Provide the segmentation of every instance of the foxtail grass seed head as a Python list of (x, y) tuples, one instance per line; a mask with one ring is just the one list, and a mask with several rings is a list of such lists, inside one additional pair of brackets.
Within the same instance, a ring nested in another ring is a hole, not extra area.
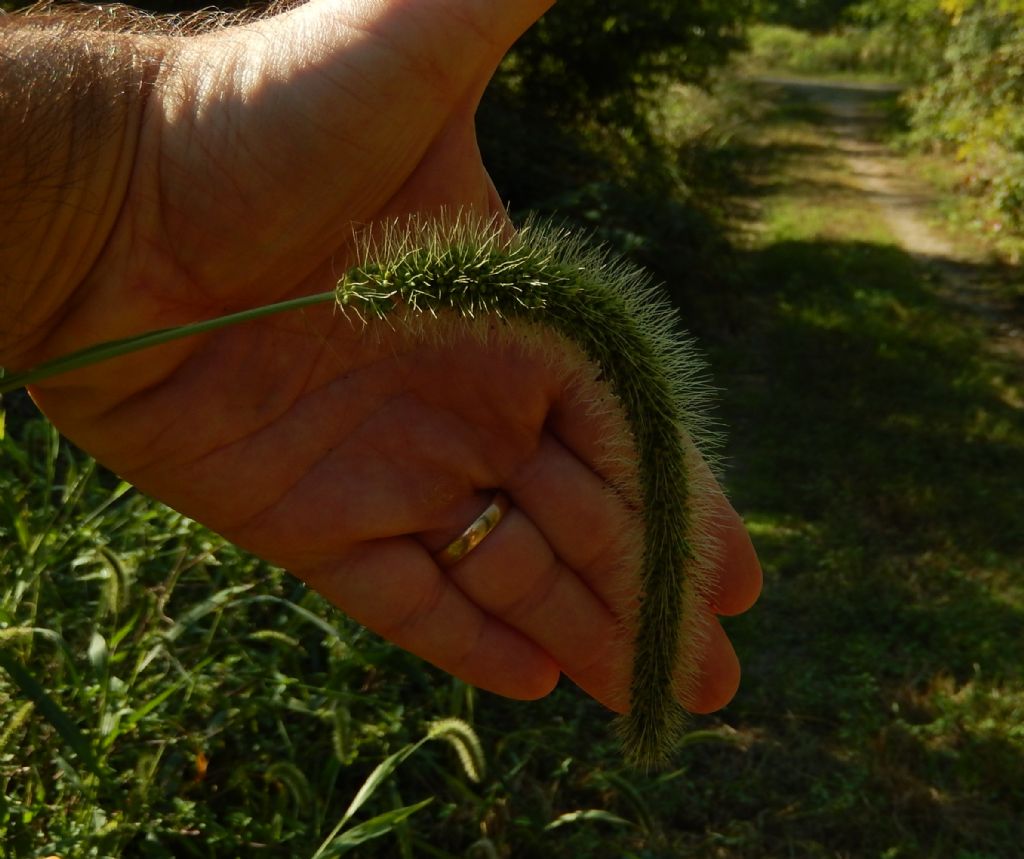
[[(496, 222), (463, 215), (434, 219), (416, 218), (375, 227), (357, 236), (359, 262), (342, 277), (334, 291), (97, 345), (18, 374), (0, 375), (0, 393), (131, 352), (268, 315), (332, 301), (370, 328), (378, 321), (439, 344), (461, 331), (480, 332), (482, 322), (499, 319), (507, 341), (542, 349), (551, 336), (573, 347), (581, 376), (602, 379), (630, 431), (629, 451), (618, 456), (632, 459), (635, 482), (615, 487), (639, 514), (643, 535), (640, 554), (640, 601), (628, 628), (636, 630), (629, 713), (618, 723), (626, 757), (637, 767), (650, 768), (666, 762), (684, 725), (684, 707), (696, 689), (703, 636), (702, 622), (716, 549), (710, 519), (711, 478), (703, 462), (714, 461), (717, 438), (707, 417), (710, 394), (704, 366), (688, 337), (679, 332), (673, 310), (643, 272), (563, 229), (533, 221), (513, 235)], [(471, 743), (464, 743), (468, 760), (476, 757)]]
[(430, 321), (454, 316), (469, 327), (482, 317), (503, 319), (508, 338), (520, 337), (527, 348), (538, 341), (537, 330), (553, 333), (575, 345), (584, 359), (597, 366), (630, 429), (637, 465), (637, 500), (644, 532), (639, 609), (630, 626), (636, 630), (629, 713), (618, 724), (625, 754), (636, 767), (649, 768), (666, 762), (685, 722), (682, 705), (695, 692), (703, 634), (700, 609), (707, 597), (715, 549), (709, 525), (709, 476), (697, 452), (712, 460), (717, 441), (707, 416), (710, 393), (703, 364), (689, 339), (678, 331), (674, 312), (644, 273), (565, 230), (534, 222), (510, 237), (493, 223), (464, 216), (447, 220), (414, 220), (379, 228), (362, 240), (361, 261), (340, 280), (337, 293), (339, 306), (371, 324), (375, 319), (437, 337)]

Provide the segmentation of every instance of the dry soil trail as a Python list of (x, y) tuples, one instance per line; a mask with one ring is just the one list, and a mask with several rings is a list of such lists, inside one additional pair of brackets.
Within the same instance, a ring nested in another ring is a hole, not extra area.
[(904, 159), (890, 147), (879, 141), (873, 132), (880, 121), (875, 107), (879, 94), (899, 89), (888, 85), (852, 84), (806, 80), (773, 78), (764, 81), (788, 89), (811, 102), (825, 119), (829, 133), (834, 137), (837, 149), (846, 160), (854, 184), (872, 200), (880, 216), (902, 248), (933, 273), (936, 290), (958, 310), (983, 322), (990, 338), (989, 348), (994, 352), (1024, 361), (1024, 322), (1020, 308), (993, 287), (991, 275), (992, 259), (975, 244), (961, 240), (933, 224), (933, 213), (936, 208), (936, 192), (913, 177)]

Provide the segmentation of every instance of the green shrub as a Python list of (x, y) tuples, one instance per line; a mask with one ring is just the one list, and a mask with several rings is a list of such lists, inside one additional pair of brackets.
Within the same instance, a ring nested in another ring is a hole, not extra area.
[(850, 26), (824, 34), (818, 34), (777, 25), (760, 25), (749, 28), (750, 60), (755, 72), (780, 72), (805, 75), (861, 75), (891, 77), (912, 77), (917, 74), (914, 57), (901, 49), (901, 39), (890, 28)]
[(714, 3), (680, 3), (670, 0), (575, 0), (555, 5), (516, 45), (498, 78), (512, 77), (530, 97), (531, 109), (564, 119), (597, 116), (619, 122), (641, 116), (636, 110), (636, 101), (656, 78), (666, 74), (690, 82), (703, 82), (714, 68), (722, 65), (732, 50), (742, 47), (742, 29), (750, 12), (746, 0), (720, 0)]
[(1010, 11), (997, 0), (978, 2), (952, 20), (942, 61), (925, 85), (911, 97), (913, 131), (911, 139), (918, 144), (953, 151), (964, 167), (963, 188), (984, 199), (991, 211), (991, 216), (1013, 229), (1024, 229), (1024, 11)]

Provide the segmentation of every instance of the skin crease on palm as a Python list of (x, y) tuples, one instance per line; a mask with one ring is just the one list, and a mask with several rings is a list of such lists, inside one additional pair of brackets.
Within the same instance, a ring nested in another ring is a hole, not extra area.
[[(637, 594), (623, 583), (619, 545), (636, 520), (607, 486), (603, 450), (606, 426), (581, 408), (570, 383), (539, 357), (506, 342), (469, 338), (429, 347), (391, 331), (374, 338), (331, 308), (276, 316), (141, 353), (45, 382), (31, 391), (42, 409), (66, 435), (140, 488), (302, 578), (355, 619), (441, 668), (481, 688), (522, 700), (545, 696), (563, 673), (607, 707), (624, 711), (632, 653), (622, 619)], [(462, 210), (504, 219), (504, 209), (480, 158), (473, 125), (476, 104), (504, 51), (550, 4), (523, 0), (314, 0), (277, 16), (197, 37), (156, 40), (164, 61), (135, 135), (95, 205), (81, 209), (110, 215), (80, 234), (100, 237), (95, 248), (72, 248), (53, 275), (69, 283), (67, 311), (11, 365), (27, 366), (93, 343), (331, 289), (353, 258), (352, 227), (407, 214)], [(698, 687), (686, 704), (698, 713), (717, 709), (731, 700), (739, 681), (739, 662), (715, 617), (747, 610), (760, 591), (761, 573), (746, 531), (722, 495), (717, 497), (720, 557)], [(430, 557), (482, 511), (498, 487), (508, 492), (514, 507), (484, 543), (451, 570), (441, 571)]]

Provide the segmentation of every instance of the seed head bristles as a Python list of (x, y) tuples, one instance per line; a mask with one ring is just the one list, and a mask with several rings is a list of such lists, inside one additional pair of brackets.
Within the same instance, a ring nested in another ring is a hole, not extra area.
[[(709, 520), (710, 474), (699, 473), (696, 442), (704, 456), (713, 459), (714, 437), (706, 413), (710, 397), (703, 365), (689, 340), (677, 333), (675, 315), (645, 274), (564, 230), (532, 221), (510, 238), (494, 223), (462, 215), (430, 221), (416, 219), (390, 225), (363, 243), (359, 264), (338, 283), (338, 301), (344, 309), (363, 304), (372, 316), (383, 318), (399, 308), (398, 323), (426, 339), (443, 337), (448, 325), (473, 329), (479, 316), (503, 320), (510, 336), (530, 347), (542, 340), (537, 331), (552, 332), (577, 346), (581, 360), (597, 366), (630, 430), (635, 451), (638, 498), (625, 500), (641, 511), (643, 535), (640, 603), (631, 626), (635, 631), (635, 654), (630, 692), (631, 710), (619, 723), (626, 756), (644, 769), (666, 761), (684, 721), (683, 703), (692, 697), (699, 670), (695, 662), (705, 634), (701, 624), (715, 553)], [(440, 324), (434, 332), (425, 331), (418, 318), (425, 313), (436, 319), (454, 314), (456, 322)]]

